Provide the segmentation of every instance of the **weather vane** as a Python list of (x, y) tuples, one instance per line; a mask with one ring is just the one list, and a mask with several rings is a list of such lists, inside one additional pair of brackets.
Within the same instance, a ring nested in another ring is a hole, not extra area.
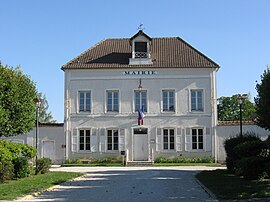
[(138, 26), (137, 30), (143, 31), (145, 28), (144, 28), (142, 23)]

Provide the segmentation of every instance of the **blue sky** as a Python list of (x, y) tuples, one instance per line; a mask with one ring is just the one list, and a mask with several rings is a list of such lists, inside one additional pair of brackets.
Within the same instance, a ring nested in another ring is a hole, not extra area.
[(144, 0), (133, 1), (129, 0), (98, 0), (94, 1), (80, 0), (48, 0), (44, 1), (28, 0), (2, 0), (0, 6), (0, 61), (4, 64), (15, 67), (20, 64), (24, 73), (30, 76), (36, 82), (38, 90), (46, 95), (50, 106), (49, 110), (53, 113), (53, 117), (59, 122), (63, 122), (63, 99), (64, 73), (59, 69), (63, 65), (93, 45), (106, 38), (128, 38), (134, 35), (137, 31), (139, 24), (143, 23), (144, 30), (150, 37), (170, 37), (179, 36), (220, 65), (217, 78), (218, 88), (218, 96), (229, 96), (240, 93), (250, 93), (252, 97), (256, 96), (255, 83), (260, 77), (270, 60), (270, 0), (264, 0)]

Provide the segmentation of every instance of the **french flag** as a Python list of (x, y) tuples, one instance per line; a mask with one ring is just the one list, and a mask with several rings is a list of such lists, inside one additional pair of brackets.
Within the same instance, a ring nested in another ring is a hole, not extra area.
[(144, 111), (144, 107), (142, 106), (143, 107), (139, 110), (138, 111), (138, 123), (139, 127), (141, 125), (143, 125), (143, 120), (145, 116)]

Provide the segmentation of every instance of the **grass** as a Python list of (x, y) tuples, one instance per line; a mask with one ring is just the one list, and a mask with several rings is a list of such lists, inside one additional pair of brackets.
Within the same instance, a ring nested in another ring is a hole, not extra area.
[(0, 183), (0, 200), (12, 200), (25, 195), (36, 192), (44, 190), (50, 187), (64, 182), (77, 177), (83, 175), (82, 173), (66, 172), (50, 172), (45, 174), (39, 175), (33, 175), (29, 177), (16, 180), (12, 180), (4, 182), (5, 183)]
[(244, 199), (259, 198), (270, 197), (270, 181), (252, 181), (246, 180), (238, 176), (233, 175), (228, 173), (227, 170), (215, 170), (213, 171), (204, 171), (196, 175), (196, 178), (209, 189), (213, 192), (218, 199)]
[(210, 163), (154, 163), (154, 166), (220, 166), (220, 164)]
[(88, 164), (63, 164), (62, 167), (78, 167), (76, 166), (83, 167), (95, 167), (99, 166), (108, 167), (120, 167), (124, 165), (121, 163), (90, 163)]

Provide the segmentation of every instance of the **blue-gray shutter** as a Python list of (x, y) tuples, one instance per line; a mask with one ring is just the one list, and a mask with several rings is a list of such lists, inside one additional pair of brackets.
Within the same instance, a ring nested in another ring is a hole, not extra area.
[(90, 142), (91, 148), (91, 152), (97, 152), (98, 145), (97, 138), (97, 134), (98, 130), (97, 128), (93, 128), (91, 129), (91, 133), (90, 138), (91, 136)]
[(181, 128), (177, 128), (176, 131), (176, 151), (182, 151), (182, 137)]
[(125, 151), (125, 129), (120, 129), (119, 142), (119, 153), (121, 151)]
[(106, 129), (105, 128), (101, 128), (100, 131), (100, 150), (99, 148), (100, 152), (105, 152), (106, 150)]
[(74, 128), (71, 135), (71, 151), (73, 152), (77, 152), (78, 150), (78, 140), (77, 133), (78, 129)]
[(156, 131), (156, 151), (162, 151), (162, 128), (157, 128)]
[(186, 128), (185, 141), (185, 149), (186, 151), (190, 151), (191, 149), (191, 128)]

